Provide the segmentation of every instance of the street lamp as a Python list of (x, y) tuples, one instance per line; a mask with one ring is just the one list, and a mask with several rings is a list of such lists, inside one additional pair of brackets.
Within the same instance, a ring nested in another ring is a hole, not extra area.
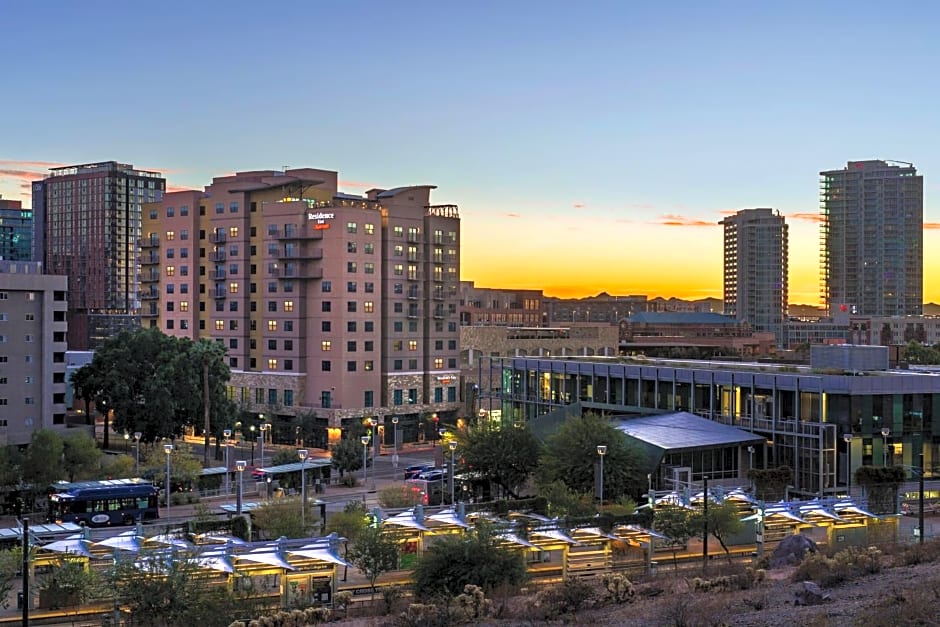
[(259, 425), (260, 437), (259, 435), (260, 447), (260, 459), (259, 463), (262, 468), (264, 467), (264, 454), (265, 436), (270, 427), (267, 423)]
[(138, 431), (134, 433), (135, 447), (135, 476), (139, 476), (139, 450), (140, 440), (142, 436), (141, 432)]
[(128, 447), (130, 435), (128, 432), (124, 432), (125, 450), (126, 453), (128, 451)]
[(251, 465), (254, 466), (254, 458), (255, 434), (255, 429), (256, 431), (255, 425), (250, 425), (250, 429), (251, 451)]
[(887, 460), (888, 452), (887, 443), (887, 439), (890, 434), (890, 429), (886, 427), (881, 429), (881, 433), (883, 437), (883, 466), (887, 467)]
[(298, 449), (297, 453), (301, 463), (301, 510), (302, 528), (305, 534), (306, 532), (305, 520), (306, 504), (306, 495), (305, 472), (305, 463), (309, 453), (308, 449)]
[(166, 456), (166, 501), (167, 517), (169, 517), (170, 507), (171, 478), (170, 465), (170, 460), (173, 449), (173, 444), (165, 444), (164, 449)]
[(225, 492), (227, 497), (230, 493), (229, 458), (229, 443), (232, 433), (231, 429), (224, 429), (223, 433), (225, 452)]
[(235, 468), (238, 473), (237, 498), (236, 503), (236, 514), (241, 516), (243, 501), (243, 473), (247, 466), (247, 462), (244, 460), (237, 460), (235, 463)]
[(607, 450), (607, 445), (598, 445), (596, 448), (598, 454), (600, 458), (600, 467), (599, 495), (600, 507), (603, 508), (604, 496), (604, 460)]
[[(381, 446), (381, 441), (378, 435), (378, 421), (376, 417), (372, 417), (368, 420), (372, 431), (372, 444), (373, 442), (372, 452), (373, 470), (375, 470), (376, 454), (377, 449)], [(373, 472), (373, 488), (374, 490), (375, 478), (375, 472)]]
[[(754, 445), (750, 445), (746, 448), (749, 454), (749, 465), (748, 469), (749, 473), (753, 477), (752, 470), (753, 472), (753, 458), (755, 450)], [(751, 482), (751, 486), (752, 492), (754, 489), (754, 481), (752, 477)]]
[(451, 460), (449, 474), (449, 479), (451, 499), (451, 505), (455, 504), (455, 479), (454, 475), (455, 473), (455, 450), (457, 447), (457, 441), (451, 440), (448, 445), (451, 453)]
[(851, 496), (851, 443), (854, 436), (850, 433), (843, 434), (843, 439), (846, 444), (847, 460), (846, 471), (847, 491), (849, 496)]
[[(438, 428), (439, 439), (441, 444), (442, 464), (441, 462), (442, 471), (445, 469), (446, 465), (444, 454), (444, 437), (446, 433), (446, 429), (443, 427)], [(441, 483), (440, 487), (441, 491), (441, 503), (443, 506), (444, 500), (444, 471), (441, 474)], [(435, 423), (437, 419), (437, 414), (434, 413)]]
[(398, 438), (398, 431), (399, 417), (395, 415), (392, 420), (394, 430), (393, 455), (392, 462), (393, 460), (393, 467), (397, 468), (399, 459), (397, 450)]
[(367, 472), (367, 455), (370, 436), (366, 435), (360, 436), (360, 440), (363, 445), (363, 487), (364, 491), (363, 496), (363, 504), (366, 500), (366, 486), (368, 473)]

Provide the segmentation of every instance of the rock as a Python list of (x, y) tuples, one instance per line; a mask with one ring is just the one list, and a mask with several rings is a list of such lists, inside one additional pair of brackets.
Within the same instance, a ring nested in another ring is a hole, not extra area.
[(778, 545), (771, 556), (769, 563), (770, 568), (777, 568), (799, 564), (803, 559), (807, 552), (815, 553), (817, 550), (816, 543), (811, 539), (801, 534), (796, 534), (787, 537), (782, 541)]
[(795, 592), (795, 605), (800, 606), (805, 606), (818, 605), (830, 601), (831, 599), (830, 595), (823, 592), (819, 586), (813, 582), (809, 581), (803, 581)]

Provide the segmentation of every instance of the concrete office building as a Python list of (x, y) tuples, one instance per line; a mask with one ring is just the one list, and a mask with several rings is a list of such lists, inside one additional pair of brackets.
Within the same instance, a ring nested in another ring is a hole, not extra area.
[(844, 169), (821, 172), (821, 241), (822, 297), (832, 316), (839, 310), (853, 314), (873, 316), (921, 315), (923, 310), (923, 178), (910, 163), (871, 160), (867, 161), (850, 161)]
[(0, 261), (0, 407), (0, 445), (24, 445), (30, 442), (33, 432), (39, 429), (64, 429), (66, 424), (66, 344), (67, 324), (66, 277), (43, 275), (41, 263), (31, 262)]
[(755, 332), (769, 332), (774, 334), (778, 346), (786, 346), (786, 327), (788, 303), (788, 228), (782, 215), (768, 208), (742, 210), (720, 222), (724, 230), (723, 296), (725, 313), (749, 324)]
[(69, 332), (69, 348), (73, 350), (93, 350), (104, 340), (124, 329), (139, 326), (139, 263), (138, 242), (140, 238), (142, 204), (160, 200), (165, 188), (165, 181), (159, 173), (134, 169), (132, 165), (110, 161), (54, 168), (46, 179), (32, 184), (34, 220), (34, 260), (42, 260), (46, 273), (68, 276)]
[(290, 441), (299, 416), (313, 419), (318, 434), (311, 446), (324, 446), (351, 422), (378, 416), (382, 441), (392, 445), (391, 416), (398, 416), (401, 439), (433, 438), (431, 417), (451, 423), (460, 409), (458, 328), (459, 216), (456, 205), (430, 205), (431, 185), (371, 191), (361, 197), (337, 192), (337, 172), (304, 168), (281, 171), (252, 171), (214, 178), (204, 191), (171, 192), (145, 209), (142, 265), (144, 324), (177, 336), (213, 338), (225, 345), (233, 374), (230, 393), (245, 413), (263, 413), (272, 425), (274, 441)]
[(0, 259), (12, 261), (32, 261), (32, 232), (33, 228), (32, 209), (23, 209), (21, 201), (6, 200), (0, 197)]

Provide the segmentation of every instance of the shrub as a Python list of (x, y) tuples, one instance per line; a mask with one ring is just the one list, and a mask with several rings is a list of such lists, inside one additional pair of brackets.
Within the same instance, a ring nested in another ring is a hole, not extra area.
[(456, 605), (466, 616), (467, 620), (474, 621), (486, 617), (490, 612), (491, 606), (491, 602), (485, 598), (484, 592), (480, 587), (469, 584), (465, 586), (463, 593), (455, 598)]
[(617, 604), (628, 603), (633, 603), (636, 599), (636, 590), (633, 584), (625, 575), (618, 573), (608, 573), (603, 576), (602, 581), (606, 590), (608, 599)]
[(542, 619), (550, 619), (579, 611), (590, 601), (595, 597), (594, 589), (589, 583), (581, 579), (573, 578), (566, 578), (563, 583), (540, 591), (536, 595), (531, 608), (533, 615)]
[(448, 611), (444, 605), (426, 604), (416, 604), (409, 605), (408, 609), (397, 618), (393, 624), (397, 627), (445, 627), (451, 623)]
[(797, 568), (793, 577), (794, 581), (812, 580), (823, 587), (830, 587), (849, 580), (868, 574), (874, 574), (881, 571), (881, 551), (875, 547), (869, 547), (865, 549), (857, 547), (848, 547), (830, 558), (818, 553), (808, 555)]

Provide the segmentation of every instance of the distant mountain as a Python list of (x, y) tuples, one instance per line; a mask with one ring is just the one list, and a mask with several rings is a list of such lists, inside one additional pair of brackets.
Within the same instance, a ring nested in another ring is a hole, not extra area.
[(788, 315), (792, 317), (803, 318), (808, 318), (824, 316), (826, 312), (825, 309), (817, 306), (798, 304), (788, 304)]
[(923, 307), (923, 311), (924, 315), (935, 316), (940, 315), (940, 304), (932, 303), (925, 303)]

